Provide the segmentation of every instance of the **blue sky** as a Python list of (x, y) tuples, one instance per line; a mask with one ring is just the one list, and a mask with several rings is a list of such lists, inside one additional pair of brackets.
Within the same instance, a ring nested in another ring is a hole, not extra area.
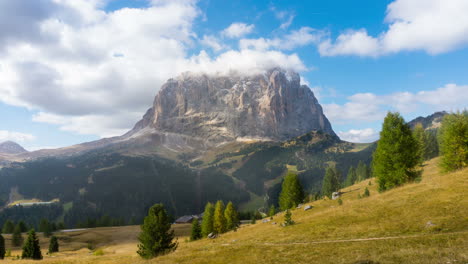
[(0, 0), (0, 140), (14, 140), (31, 150), (47, 147), (60, 147), (120, 134), (131, 128), (148, 108), (162, 83), (169, 78), (187, 70), (213, 72), (233, 69), (246, 72), (259, 71), (269, 67), (280, 66), (298, 71), (317, 96), (334, 129), (344, 140), (368, 142), (377, 139), (383, 117), (387, 111), (400, 111), (407, 120), (442, 110), (451, 111), (468, 107), (468, 5), (466, 0), (405, 0), (383, 1), (368, 0), (352, 1), (343, 0), (315, 1), (226, 1), (108, 0), (74, 1), (32, 0), (18, 1)]

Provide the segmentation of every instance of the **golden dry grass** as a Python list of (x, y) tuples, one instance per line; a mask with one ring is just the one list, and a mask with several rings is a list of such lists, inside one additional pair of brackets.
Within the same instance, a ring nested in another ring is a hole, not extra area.
[[(367, 260), (383, 263), (468, 263), (468, 169), (446, 174), (440, 174), (437, 166), (438, 158), (427, 163), (421, 183), (413, 183), (379, 194), (374, 179), (365, 181), (342, 190), (343, 205), (338, 205), (337, 201), (322, 200), (309, 203), (314, 207), (306, 212), (301, 209), (292, 210), (293, 219), (298, 224), (288, 227), (280, 227), (279, 223), (284, 220), (282, 212), (275, 216), (276, 225), (259, 221), (254, 225), (243, 226), (236, 232), (229, 232), (214, 240), (205, 239), (195, 242), (185, 242), (190, 226), (177, 226), (179, 237), (179, 247), (176, 252), (149, 261), (140, 259), (136, 253), (138, 227), (100, 228), (68, 234), (59, 235), (62, 252), (52, 256), (46, 256), (42, 263), (175, 263), (351, 263)], [(93, 256), (86, 247), (87, 243), (93, 243), (95, 247), (104, 250), (104, 256)], [(370, 197), (358, 199), (358, 194), (363, 194), (366, 187), (370, 189)], [(8, 260), (4, 263), (28, 263), (28, 261), (16, 261)], [(46, 248), (48, 242), (43, 240), (42, 248)], [(428, 226), (429, 221), (434, 225)]]

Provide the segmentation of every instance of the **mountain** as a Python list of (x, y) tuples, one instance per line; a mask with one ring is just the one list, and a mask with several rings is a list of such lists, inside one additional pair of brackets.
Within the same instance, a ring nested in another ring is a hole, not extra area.
[(356, 167), (360, 161), (370, 165), (375, 143), (363, 144), (342, 141), (334, 133), (318, 102), (309, 88), (300, 84), (299, 75), (280, 69), (274, 69), (259, 75), (244, 76), (236, 74), (224, 75), (209, 75), (186, 73), (165, 83), (155, 98), (153, 105), (131, 131), (124, 135), (53, 150), (43, 150), (13, 155), (13, 159), (0, 170), (0, 207), (8, 204), (13, 197), (48, 201), (57, 198), (68, 207), (59, 213), (68, 226), (73, 226), (88, 219), (108, 215), (128, 222), (132, 219), (141, 220), (149, 206), (157, 202), (165, 203), (169, 211), (176, 216), (199, 213), (206, 202), (221, 199), (227, 202), (231, 200), (243, 210), (253, 210), (277, 203), (282, 179), (289, 170), (297, 173), (307, 193), (315, 193), (320, 190), (322, 180), (327, 166), (336, 166), (341, 172), (343, 181), (350, 166)]
[(440, 127), (443, 117), (448, 114), (447, 112), (443, 111), (439, 112), (436, 112), (428, 116), (424, 117), (421, 116), (414, 119), (407, 123), (409, 124), (411, 128), (413, 128), (418, 124), (422, 124), (423, 128), (426, 129), (436, 129)]
[(247, 140), (280, 141), (287, 140), (301, 135), (313, 130), (320, 130), (332, 135), (335, 135), (328, 120), (323, 113), (322, 109), (309, 87), (300, 84), (300, 76), (296, 73), (276, 68), (261, 74), (246, 76), (233, 73), (229, 75), (213, 75), (185, 73), (176, 78), (168, 80), (162, 87), (155, 99), (153, 106), (126, 136), (132, 136), (143, 132), (154, 131), (177, 134), (203, 140), (206, 144), (215, 145), (222, 143)]
[(0, 153), (7, 154), (18, 154), (28, 152), (22, 146), (12, 141), (7, 141), (0, 143)]

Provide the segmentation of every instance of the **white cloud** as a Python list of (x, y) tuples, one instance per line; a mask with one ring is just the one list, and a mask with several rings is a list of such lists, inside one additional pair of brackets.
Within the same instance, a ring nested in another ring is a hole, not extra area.
[(247, 49), (266, 50), (270, 49), (287, 50), (291, 50), (297, 47), (304, 46), (315, 43), (317, 43), (323, 38), (324, 32), (316, 30), (312, 28), (308, 27), (303, 27), (298, 30), (294, 30), (280, 38), (264, 39), (266, 38), (248, 39), (242, 39), (238, 42), (241, 49)]
[(367, 128), (365, 129), (352, 129), (348, 131), (342, 132), (344, 131), (340, 131), (337, 133), (339, 137), (343, 140), (351, 142), (362, 143), (367, 143), (376, 141), (379, 137), (379, 133), (373, 129), (371, 128)]
[[(228, 50), (212, 58), (204, 51), (189, 56), (191, 50), (198, 42), (222, 52), (224, 44), (212, 42), (209, 35), (199, 41), (191, 26), (201, 14), (194, 1), (177, 1), (159, 0), (151, 1), (149, 7), (140, 9), (126, 8), (107, 13), (100, 9), (104, 2), (100, 0), (77, 0), (71, 1), (57, 0), (0, 1), (0, 93), (2, 102), (39, 111), (32, 120), (58, 125), (62, 130), (102, 136), (113, 136), (121, 134), (132, 127), (150, 106), (160, 86), (168, 79), (186, 71), (205, 71), (209, 73), (236, 71), (248, 73), (257, 72), (276, 66), (302, 71), (307, 69), (296, 54), (286, 54), (278, 51)], [(247, 26), (247, 31), (254, 27)]]
[(447, 111), (452, 111), (465, 109), (468, 105), (468, 85), (449, 84), (431, 91), (420, 91), (416, 93), (406, 92), (401, 92), (384, 95), (378, 95), (371, 93), (359, 93), (348, 97), (348, 101), (342, 105), (336, 104), (323, 104), (325, 114), (330, 119), (332, 123), (345, 124), (349, 124), (359, 122), (370, 122), (382, 120), (388, 111), (398, 111), (404, 114), (410, 114), (422, 109), (431, 112), (446, 110)]
[(36, 138), (34, 135), (26, 133), (17, 132), (4, 130), (0, 130), (0, 143), (6, 141), (13, 141), (18, 143), (22, 143), (28, 141), (32, 141), (36, 139)]
[(215, 51), (217, 52), (219, 51), (227, 48), (227, 46), (222, 43), (217, 37), (210, 35), (204, 35), (200, 42), (202, 43), (202, 45), (209, 47)]
[(222, 31), (222, 35), (223, 35), (230, 38), (238, 38), (253, 32), (255, 26), (252, 24), (249, 25), (244, 23), (232, 23), (230, 26)]
[(295, 16), (294, 12), (283, 10), (278, 10), (275, 6), (271, 6), (270, 9), (274, 14), (277, 19), (281, 21), (280, 29), (285, 30), (291, 25), (295, 17)]
[(397, 0), (387, 5), (387, 14), (384, 22), (389, 23), (388, 30), (381, 33), (375, 37), (369, 35), (365, 29), (355, 31), (350, 30), (339, 35), (335, 41), (329, 39), (324, 41), (319, 46), (319, 51), (322, 56), (355, 55), (362, 56), (379, 56), (404, 51), (412, 51), (421, 50), (431, 54), (439, 54), (453, 50), (468, 44), (468, 1), (464, 0)]

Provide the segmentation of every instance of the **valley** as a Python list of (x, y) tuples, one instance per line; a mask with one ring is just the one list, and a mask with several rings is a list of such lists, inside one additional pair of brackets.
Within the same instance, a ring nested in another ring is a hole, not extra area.
[[(57, 233), (62, 251), (53, 255), (45, 257), (41, 263), (224, 263), (250, 263), (258, 261), (265, 263), (292, 262), (297, 263), (426, 263), (465, 263), (468, 259), (467, 251), (468, 245), (468, 197), (466, 191), (468, 187), (468, 169), (445, 174), (440, 173), (437, 165), (441, 159), (437, 158), (427, 162), (420, 182), (413, 183), (379, 194), (374, 177), (341, 190), (343, 204), (339, 205), (336, 200), (324, 199), (305, 204), (300, 208), (292, 210), (292, 216), (296, 224), (288, 227), (280, 227), (284, 213), (277, 213), (270, 222), (242, 225), (238, 232), (228, 232), (213, 240), (205, 238), (199, 241), (187, 242), (191, 225), (174, 225), (180, 247), (173, 253), (148, 261), (140, 259), (135, 252), (137, 247), (138, 226), (90, 229), (68, 233)], [(359, 199), (357, 194), (362, 194), (367, 186), (371, 196)], [(102, 249), (104, 256), (93, 256), (95, 249)], [(47, 239), (41, 237), (41, 247), (46, 249)], [(22, 263), (28, 261), (15, 261), (7, 259), (4, 263)], [(19, 249), (13, 249), (12, 255), (19, 254)], [(312, 209), (304, 211), (305, 205), (311, 205)], [(88, 250), (88, 243), (93, 248)], [(8, 244), (9, 236), (5, 235)]]

